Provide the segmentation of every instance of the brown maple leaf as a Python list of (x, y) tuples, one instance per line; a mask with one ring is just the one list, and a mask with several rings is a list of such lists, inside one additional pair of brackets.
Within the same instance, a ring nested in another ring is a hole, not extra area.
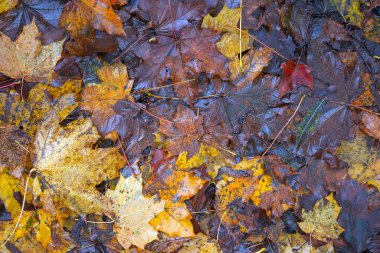
[(142, 63), (137, 68), (132, 77), (137, 79), (136, 89), (141, 89), (158, 86), (164, 83), (175, 83), (188, 81), (175, 86), (176, 93), (182, 98), (190, 100), (199, 93), (195, 80), (200, 72), (206, 72), (212, 74), (217, 74), (224, 78), (228, 78), (228, 71), (225, 67), (229, 60), (218, 51), (215, 44), (220, 38), (218, 32), (212, 31), (205, 29), (200, 29), (198, 23), (205, 14), (205, 10), (203, 2), (194, 2), (188, 1), (184, 2), (176, 0), (170, 2), (170, 4), (165, 0), (159, 1), (141, 1), (138, 7), (138, 15), (145, 18), (142, 21), (146, 23), (138, 33), (138, 37), (127, 44), (127, 48), (130, 47), (131, 52), (142, 59)]
[(169, 123), (165, 121), (160, 121), (158, 132), (163, 135), (166, 140), (165, 143), (165, 149), (173, 155), (179, 155), (182, 151), (187, 151), (188, 158), (196, 154), (199, 150), (201, 142), (201, 139), (204, 134), (203, 127), (203, 116), (199, 116), (194, 113), (190, 108), (180, 105), (178, 105), (174, 120), (174, 124)]
[(285, 211), (284, 208), (283, 204), (288, 205), (293, 205), (294, 203), (294, 197), (291, 188), (285, 185), (280, 184), (277, 188), (272, 191), (267, 192), (260, 195), (260, 201), (259, 206), (266, 210), (270, 210), (272, 215), (275, 217), (281, 217), (282, 213)]

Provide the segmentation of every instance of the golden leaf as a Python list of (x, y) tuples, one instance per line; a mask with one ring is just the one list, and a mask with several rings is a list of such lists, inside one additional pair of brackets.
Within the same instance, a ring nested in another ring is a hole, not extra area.
[(182, 247), (179, 249), (178, 253), (222, 253), (222, 251), (218, 244), (216, 240), (209, 237), (203, 234), (199, 233), (188, 241), (184, 243)]
[(13, 8), (18, 4), (18, 0), (0, 0), (0, 13), (5, 12)]
[(153, 198), (147, 198), (142, 195), (142, 188), (141, 177), (133, 177), (125, 178), (121, 176), (115, 190), (107, 190), (106, 195), (110, 201), (110, 207), (116, 215), (115, 230), (116, 231), (118, 240), (125, 249), (129, 249), (132, 244), (142, 248), (148, 243), (156, 239), (157, 239), (157, 231), (155, 231), (149, 223), (152, 218), (164, 210), (165, 201), (155, 202)]
[(119, 153), (117, 148), (93, 149), (93, 146), (100, 137), (96, 129), (92, 124), (91, 120), (81, 118), (65, 126), (60, 126), (58, 117), (53, 110), (48, 114), (36, 133), (33, 164), (35, 168), (41, 173), (48, 183), (60, 193), (60, 199), (67, 207), (82, 213), (100, 213), (106, 211), (108, 206), (107, 199), (96, 190), (95, 186), (103, 181), (115, 178), (119, 175), (118, 170), (124, 166), (125, 162), (123, 158)]
[(0, 168), (0, 198), (3, 202), (7, 210), (11, 215), (12, 219), (16, 217), (20, 214), (21, 210), (21, 206), (18, 201), (14, 198), (14, 193), (19, 192), (23, 192), (23, 187), (21, 182), (22, 181), (17, 178), (9, 174), (7, 170), (4, 168)]
[(337, 239), (344, 230), (338, 223), (337, 219), (341, 209), (334, 198), (332, 193), (326, 197), (327, 202), (325, 205), (323, 199), (319, 200), (314, 206), (312, 211), (306, 212), (303, 208), (302, 213), (302, 220), (304, 221), (298, 223), (299, 227), (306, 233), (310, 233), (312, 237), (322, 241), (326, 241), (329, 239)]
[(362, 21), (364, 16), (360, 10), (360, 4), (363, 2), (360, 0), (331, 0), (331, 1), (336, 7), (340, 14), (348, 21), (352, 24), (357, 26), (360, 27), (362, 26)]
[(0, 32), (0, 45), (1, 43), (0, 52), (0, 72), (14, 79), (18, 79), (22, 78), (27, 81), (34, 82), (47, 82), (57, 62), (60, 58), (64, 40), (57, 42), (55, 42), (45, 46), (44, 47), (38, 39), (40, 34), (34, 20), (28, 25), (24, 26), (23, 31), (15, 42), (14, 42), (4, 34)]

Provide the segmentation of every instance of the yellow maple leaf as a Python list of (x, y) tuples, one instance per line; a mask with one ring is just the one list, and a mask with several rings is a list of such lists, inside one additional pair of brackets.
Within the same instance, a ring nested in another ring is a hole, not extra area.
[(357, 137), (351, 141), (342, 141), (341, 145), (337, 148), (337, 154), (339, 158), (347, 163), (350, 167), (348, 170), (350, 177), (354, 179), (363, 184), (374, 185), (379, 191), (380, 187), (380, 160), (378, 159), (375, 160), (376, 156), (375, 152), (369, 148), (364, 137)]
[[(230, 59), (234, 59), (240, 52), (240, 33), (237, 27), (240, 18), (241, 8), (230, 9), (225, 5), (216, 17), (213, 17), (209, 14), (204, 17), (202, 24), (202, 28), (205, 28), (218, 31), (226, 33), (222, 37), (217, 43), (217, 49)], [(249, 40), (248, 31), (244, 31), (241, 38), (242, 42), (242, 51), (249, 49)]]
[(93, 146), (100, 137), (96, 129), (92, 124), (91, 120), (82, 118), (70, 123), (66, 126), (60, 126), (58, 117), (53, 109), (48, 114), (38, 129), (35, 140), (33, 156), (33, 164), (35, 169), (44, 177), (47, 182), (59, 192), (60, 199), (67, 207), (82, 213), (100, 213), (108, 210), (108, 204), (107, 199), (96, 190), (95, 186), (103, 181), (115, 178), (119, 175), (118, 170), (122, 168), (125, 164), (123, 157), (118, 153), (118, 148), (93, 149)]
[(166, 202), (165, 207), (165, 211), (160, 213), (149, 222), (151, 226), (157, 230), (157, 231), (161, 231), (165, 233), (171, 237), (177, 236), (182, 237), (189, 237), (194, 235), (193, 226), (191, 222), (192, 216), (188, 210), (186, 204), (182, 202), (176, 203)]
[(60, 120), (61, 121), (71, 113), (78, 105), (76, 101), (76, 96), (81, 89), (81, 81), (68, 81), (61, 87), (55, 87), (43, 84), (39, 84), (33, 87), (28, 96), (28, 100), (22, 100), (19, 94), (15, 92), (10, 93), (9, 95), (1, 93), (0, 96), (0, 119), (10, 124), (12, 124), (22, 128), (27, 133), (32, 137), (33, 137), (38, 126), (48, 112), (53, 109), (57, 114)]
[(302, 220), (304, 221), (298, 223), (299, 227), (306, 233), (310, 233), (312, 237), (322, 241), (326, 241), (329, 239), (337, 239), (344, 230), (338, 223), (337, 219), (341, 209), (334, 198), (332, 193), (326, 197), (327, 203), (325, 204), (323, 199), (319, 200), (314, 206), (312, 211), (306, 212), (303, 208), (302, 213)]
[(142, 248), (148, 243), (156, 239), (158, 234), (149, 223), (151, 219), (164, 210), (165, 201), (161, 201), (155, 202), (154, 198), (147, 198), (142, 195), (142, 188), (141, 177), (133, 177), (125, 178), (121, 176), (115, 190), (107, 190), (106, 195), (110, 201), (110, 207), (116, 215), (115, 219), (116, 221), (114, 225), (118, 240), (125, 249), (129, 249), (132, 244)]
[(23, 31), (15, 42), (14, 42), (4, 34), (0, 32), (0, 45), (1, 43), (0, 52), (0, 72), (14, 79), (19, 79), (21, 78), (27, 81), (34, 82), (44, 82), (48, 80), (57, 62), (60, 58), (64, 40), (43, 46), (38, 38), (40, 34), (34, 20), (28, 25), (24, 26)]

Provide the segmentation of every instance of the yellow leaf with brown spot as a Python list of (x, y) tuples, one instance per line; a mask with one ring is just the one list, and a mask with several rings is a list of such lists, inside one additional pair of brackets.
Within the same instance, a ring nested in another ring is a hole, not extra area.
[(56, 64), (60, 58), (64, 40), (43, 46), (38, 38), (40, 34), (34, 20), (28, 25), (24, 26), (23, 31), (15, 42), (14, 42), (4, 34), (0, 32), (0, 45), (1, 43), (0, 52), (0, 71), (1, 73), (14, 79), (19, 79), (21, 78), (27, 81), (34, 82), (47, 82)]
[(60, 121), (67, 117), (78, 105), (76, 101), (77, 99), (77, 95), (81, 89), (81, 81), (68, 81), (61, 87), (54, 87), (43, 84), (39, 84), (33, 87), (29, 94), (27, 101), (21, 99), (18, 93), (12, 92), (8, 95), (4, 94), (0, 94), (0, 120), (20, 127), (33, 138), (38, 126), (48, 112), (53, 109), (57, 114)]
[(121, 176), (115, 190), (107, 190), (106, 195), (110, 201), (110, 207), (116, 215), (116, 221), (114, 225), (118, 240), (125, 249), (129, 249), (132, 244), (142, 248), (148, 243), (156, 239), (158, 234), (149, 223), (151, 219), (164, 210), (165, 201), (155, 201), (154, 198), (147, 198), (142, 195), (142, 186), (141, 177), (133, 177), (125, 178)]
[(20, 214), (21, 210), (21, 206), (19, 202), (15, 199), (14, 194), (18, 192), (23, 193), (23, 186), (20, 179), (17, 178), (9, 174), (6, 168), (0, 168), (0, 199), (4, 204), (6, 209), (10, 214), (12, 218), (16, 217)]
[(60, 199), (64, 205), (81, 213), (101, 213), (108, 210), (108, 200), (96, 190), (95, 186), (103, 181), (115, 178), (119, 175), (118, 170), (124, 166), (125, 162), (123, 158), (119, 153), (117, 148), (111, 148), (93, 149), (94, 145), (100, 137), (96, 129), (92, 124), (91, 120), (81, 118), (68, 124), (67, 126), (60, 126), (58, 117), (53, 109), (46, 115), (46, 119), (42, 122), (37, 131), (34, 145), (33, 160), (33, 164), (35, 169), (40, 172), (46, 181), (59, 192)]
[(251, 199), (255, 205), (259, 205), (260, 201), (260, 200), (259, 196), (267, 192), (269, 192), (273, 190), (271, 177), (269, 175), (265, 174), (261, 176), (257, 186), (257, 188), (253, 194), (253, 195), (251, 198)]
[(191, 222), (192, 216), (188, 210), (186, 204), (182, 203), (184, 202), (174, 203), (168, 201), (165, 205), (165, 211), (161, 212), (154, 218), (149, 222), (152, 227), (158, 231), (162, 231), (171, 237), (177, 236), (182, 237), (189, 237), (194, 235), (193, 226)]
[(330, 195), (326, 197), (327, 203), (324, 203), (324, 199), (320, 199), (314, 206), (312, 211), (306, 212), (303, 208), (302, 213), (302, 220), (304, 221), (298, 223), (299, 227), (306, 233), (311, 234), (311, 236), (317, 239), (322, 241), (326, 241), (329, 239), (337, 239), (344, 230), (338, 223), (337, 221), (341, 208), (337, 203), (333, 196), (332, 192)]
[(339, 12), (343, 17), (345, 19), (352, 24), (357, 26), (360, 27), (362, 26), (362, 22), (364, 17), (363, 14), (360, 9), (360, 6), (362, 2), (361, 0), (331, 0), (331, 1), (336, 7)]
[(125, 35), (122, 22), (120, 17), (115, 12), (111, 5), (111, 1), (107, 0), (75, 0), (66, 4), (63, 11), (62, 15), (60, 17), (60, 26), (66, 26), (71, 35), (75, 37), (80, 36), (88, 37), (95, 29), (102, 30), (109, 34), (120, 35)]
[[(238, 29), (238, 23), (240, 18), (241, 8), (230, 9), (225, 5), (216, 17), (213, 17), (209, 14), (204, 17), (202, 23), (202, 28), (204, 28), (219, 31), (225, 33), (220, 40), (216, 44), (219, 51), (229, 58), (234, 59), (240, 52), (240, 32)], [(250, 38), (249, 38), (247, 29), (242, 33), (241, 40), (242, 46), (241, 50), (242, 52), (249, 49)]]
[(18, 3), (18, 0), (0, 0), (0, 13), (5, 12), (9, 10), (14, 8)]

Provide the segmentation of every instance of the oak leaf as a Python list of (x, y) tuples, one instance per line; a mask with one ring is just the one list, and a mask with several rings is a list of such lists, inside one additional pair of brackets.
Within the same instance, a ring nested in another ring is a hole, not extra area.
[(0, 57), (2, 60), (0, 63), (0, 72), (14, 79), (22, 78), (24, 80), (32, 82), (43, 82), (48, 80), (57, 62), (61, 57), (62, 46), (64, 41), (55, 42), (45, 46), (43, 46), (38, 38), (40, 34), (34, 20), (31, 23), (23, 28), (23, 31), (15, 42), (14, 42), (4, 34), (0, 32), (0, 42), (2, 46), (0, 49)]
[(93, 149), (93, 146), (100, 137), (96, 129), (92, 124), (91, 120), (82, 118), (70, 123), (66, 126), (60, 126), (58, 117), (54, 111), (50, 111), (37, 130), (34, 146), (33, 156), (33, 164), (35, 169), (40, 172), (47, 182), (59, 192), (60, 199), (67, 207), (72, 209), (81, 213), (100, 213), (108, 210), (107, 199), (96, 190), (95, 186), (103, 181), (117, 177), (119, 175), (118, 170), (124, 166), (125, 162), (123, 158), (119, 153), (117, 148)]
[(299, 227), (305, 232), (311, 234), (311, 236), (317, 239), (322, 241), (326, 241), (329, 239), (337, 239), (344, 230), (338, 223), (337, 221), (341, 208), (336, 201), (332, 193), (326, 197), (327, 203), (324, 203), (323, 199), (319, 200), (314, 206), (313, 210), (309, 212), (302, 210), (302, 220), (304, 221), (298, 223)]
[(311, 74), (311, 68), (304, 64), (299, 64), (292, 61), (289, 61), (281, 64), (281, 69), (283, 69), (284, 73), (279, 82), (278, 88), (279, 90), (279, 97), (282, 97), (290, 91), (294, 89), (296, 86), (301, 85), (308, 87), (313, 90), (313, 78)]
[(95, 29), (106, 31), (109, 34), (121, 35), (126, 36), (124, 31), (122, 22), (120, 17), (116, 14), (111, 5), (113, 1), (107, 0), (75, 0), (67, 3), (64, 7), (63, 13), (60, 17), (60, 26), (67, 26), (67, 28), (74, 37), (80, 36), (84, 36), (89, 34)]
[(149, 221), (164, 210), (165, 201), (161, 200), (157, 202), (152, 198), (143, 197), (141, 177), (133, 177), (125, 178), (121, 176), (115, 190), (107, 190), (106, 195), (110, 201), (110, 207), (116, 215), (116, 221), (114, 226), (117, 233), (118, 240), (127, 251), (132, 244), (142, 248), (148, 243), (156, 239), (158, 233), (149, 225)]

